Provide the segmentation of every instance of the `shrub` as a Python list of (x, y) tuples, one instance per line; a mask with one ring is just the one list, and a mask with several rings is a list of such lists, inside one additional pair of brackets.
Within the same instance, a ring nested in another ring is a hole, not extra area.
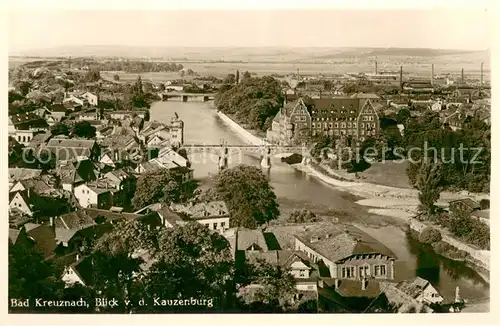
[(438, 242), (433, 244), (433, 248), (435, 252), (441, 255), (451, 259), (459, 260), (463, 260), (467, 258), (468, 257), (468, 253), (452, 246), (445, 242), (441, 241)]
[(430, 227), (426, 227), (420, 234), (419, 237), (419, 241), (422, 243), (428, 244), (432, 244), (438, 242), (442, 239), (441, 234), (438, 230)]
[(486, 199), (482, 199), (479, 203), (481, 207), (481, 209), (489, 209), (490, 207), (490, 200)]
[(314, 222), (319, 220), (319, 218), (312, 212), (306, 209), (301, 209), (303, 210), (294, 210), (287, 219), (287, 222), (292, 223), (301, 223)]

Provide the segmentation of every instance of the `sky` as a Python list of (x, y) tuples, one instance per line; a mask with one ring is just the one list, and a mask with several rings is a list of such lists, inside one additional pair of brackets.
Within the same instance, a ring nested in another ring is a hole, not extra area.
[(196, 47), (392, 47), (479, 50), (490, 48), (491, 31), (489, 13), (485, 10), (469, 9), (385, 11), (326, 10), (318, 11), (134, 11), (67, 11), (9, 12), (9, 53), (65, 46), (102, 45)]

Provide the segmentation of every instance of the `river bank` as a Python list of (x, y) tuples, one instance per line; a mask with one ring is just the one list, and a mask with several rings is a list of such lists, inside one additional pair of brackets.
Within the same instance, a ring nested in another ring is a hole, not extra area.
[[(427, 225), (418, 221), (413, 218), (417, 213), (417, 209), (419, 202), (417, 189), (400, 188), (375, 184), (356, 180), (351, 180), (332, 171), (326, 171), (324, 167), (319, 168), (312, 164), (308, 164), (306, 159), (302, 163), (292, 164), (292, 167), (316, 178), (329, 185), (341, 190), (362, 198), (355, 203), (369, 208), (367, 212), (383, 216), (388, 216), (402, 220), (417, 232)], [(478, 250), (453, 238), (446, 230), (441, 230), (443, 237), (443, 241), (460, 250), (467, 252), (471, 258), (468, 262), (476, 267), (483, 278), (489, 281), (490, 259), (490, 252), (485, 250)], [(242, 127), (236, 122), (223, 113), (218, 111), (217, 113), (221, 120), (240, 136), (244, 140), (249, 143), (255, 145), (269, 144), (268, 142), (254, 135)], [(449, 201), (465, 198), (471, 198), (479, 200), (485, 196), (481, 194), (472, 194), (465, 192), (454, 193), (450, 192), (442, 192), (440, 199), (437, 204), (443, 207), (447, 207)]]

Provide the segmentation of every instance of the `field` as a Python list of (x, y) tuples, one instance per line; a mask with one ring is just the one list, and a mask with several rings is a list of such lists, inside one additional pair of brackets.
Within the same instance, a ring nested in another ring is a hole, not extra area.
[(364, 178), (362, 181), (377, 184), (394, 187), (410, 189), (414, 188), (409, 184), (409, 181), (406, 172), (407, 162), (400, 163), (388, 161), (387, 162), (381, 163), (382, 162), (373, 163), (371, 167), (365, 171), (358, 174)]
[(102, 78), (113, 81), (114, 74), (120, 76), (120, 82), (134, 82), (140, 74), (142, 80), (151, 82), (155, 83), (169, 81), (167, 80), (182, 79), (189, 80), (193, 78), (188, 76), (181, 77), (180, 73), (176, 72), (160, 72), (138, 73), (128, 73), (121, 71), (101, 71), (100, 73)]

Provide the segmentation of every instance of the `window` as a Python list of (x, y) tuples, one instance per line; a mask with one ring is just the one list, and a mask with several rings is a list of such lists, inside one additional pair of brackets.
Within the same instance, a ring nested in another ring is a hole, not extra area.
[(355, 128), (357, 127), (355, 122), (352, 124), (354, 129)]
[(381, 275), (385, 276), (386, 274), (386, 265), (382, 265), (380, 266), (381, 270)]
[(220, 225), (223, 229), (225, 226), (225, 222), (221, 222)]
[(209, 223), (205, 223), (205, 225), (208, 229), (209, 227)]
[(342, 278), (354, 278), (355, 276), (355, 268), (351, 266), (346, 266), (348, 267), (342, 267)]
[(360, 127), (361, 125), (361, 128), (364, 128), (364, 123), (361, 123)]
[(299, 276), (302, 277), (306, 277), (306, 271), (301, 269), (299, 272)]
[(352, 126), (351, 122), (350, 122), (347, 124), (348, 128), (351, 128)]
[(330, 129), (334, 126), (333, 125), (332, 123), (329, 123), (329, 127)]
[(339, 135), (339, 132), (336, 128), (334, 131), (334, 135)]
[(324, 126), (325, 130), (327, 127), (327, 123), (325, 121)]
[(363, 265), (365, 266), (359, 266), (359, 274), (360, 278), (362, 278), (368, 276), (370, 274), (369, 271), (369, 266), (367, 265)]
[(344, 121), (342, 124), (341, 122), (341, 127), (344, 128), (346, 127), (346, 123)]
[(375, 128), (375, 123), (372, 123), (372, 128)]
[(374, 268), (374, 275), (377, 276), (386, 276), (386, 265), (375, 265)]
[(315, 123), (312, 123), (312, 128), (315, 128)]
[(337, 123), (335, 123), (335, 128), (338, 128), (339, 124)]
[(378, 265), (374, 266), (374, 274), (375, 276), (379, 276), (380, 274), (380, 267), (381, 266)]
[(217, 223), (213, 223), (213, 229), (217, 229)]

